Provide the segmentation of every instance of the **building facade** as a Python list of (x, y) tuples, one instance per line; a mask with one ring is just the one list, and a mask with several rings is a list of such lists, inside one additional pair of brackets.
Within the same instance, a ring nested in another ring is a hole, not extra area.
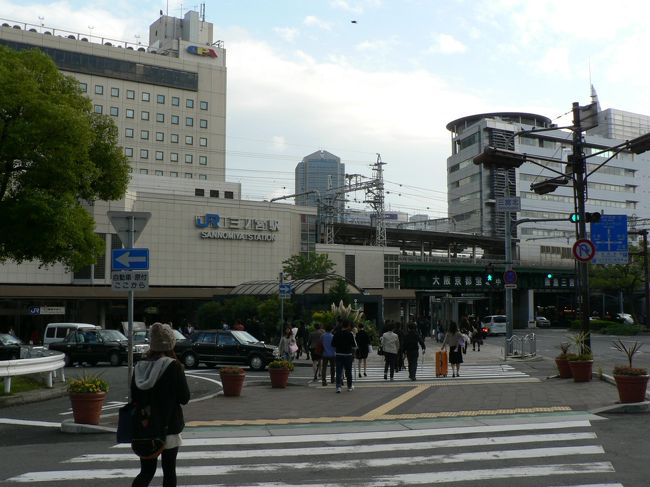
[[(340, 158), (323, 149), (304, 157), (302, 161), (295, 167), (295, 193), (301, 196), (296, 196), (296, 205), (301, 206), (332, 206), (335, 221), (340, 221), (345, 205), (344, 196), (336, 196), (336, 190), (345, 187), (345, 167)], [(316, 193), (303, 194), (311, 191)]]

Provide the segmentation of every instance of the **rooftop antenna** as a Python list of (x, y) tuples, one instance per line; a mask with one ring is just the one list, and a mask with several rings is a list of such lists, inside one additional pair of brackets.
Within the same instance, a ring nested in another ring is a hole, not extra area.
[(201, 22), (205, 22), (205, 3), (201, 3), (200, 6), (200, 14)]

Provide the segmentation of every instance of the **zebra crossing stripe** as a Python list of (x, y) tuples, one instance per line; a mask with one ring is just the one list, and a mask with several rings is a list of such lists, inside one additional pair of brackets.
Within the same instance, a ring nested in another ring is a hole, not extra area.
[[(178, 460), (212, 460), (241, 458), (244, 454), (246, 458), (301, 457), (328, 456), (354, 454), (366, 454), (388, 452), (419, 450), (432, 450), (444, 448), (460, 448), (484, 446), (511, 445), (534, 443), (563, 442), (596, 439), (596, 433), (569, 433), (511, 436), (500, 437), (496, 436), (408, 443), (397, 443), (345, 446), (330, 446), (326, 449), (319, 447), (306, 447), (298, 448), (210, 451), (179, 451)], [(87, 454), (67, 460), (63, 463), (93, 463), (98, 462), (139, 461), (138, 457), (130, 453), (123, 454)]]
[[(392, 438), (409, 438), (429, 436), (458, 435), (477, 433), (487, 433), (521, 431), (533, 431), (587, 427), (592, 426), (588, 420), (569, 420), (543, 423), (503, 424), (426, 429), (414, 429), (394, 431), (382, 431), (347, 433), (340, 433), (305, 435), (279, 435), (243, 437), (197, 438), (183, 439), (183, 446), (202, 446), (251, 445), (295, 443), (309, 443), (337, 441), (370, 440), (384, 440)], [(117, 444), (111, 448), (130, 448), (130, 444)]]

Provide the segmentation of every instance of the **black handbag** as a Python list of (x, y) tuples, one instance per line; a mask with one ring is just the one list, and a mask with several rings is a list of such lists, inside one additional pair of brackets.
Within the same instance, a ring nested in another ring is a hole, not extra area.
[(117, 430), (116, 435), (116, 439), (117, 443), (131, 443), (133, 439), (133, 429), (135, 409), (134, 403), (128, 403), (119, 409)]
[(377, 354), (381, 356), (385, 355), (384, 354), (383, 347), (380, 346), (377, 351)]

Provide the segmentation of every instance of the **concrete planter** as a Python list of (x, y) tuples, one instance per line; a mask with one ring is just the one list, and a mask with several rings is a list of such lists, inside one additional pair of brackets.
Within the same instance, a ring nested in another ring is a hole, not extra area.
[(575, 382), (586, 382), (592, 380), (592, 376), (593, 360), (570, 360), (569, 364), (574, 381)]
[(100, 421), (101, 413), (106, 394), (105, 392), (99, 392), (95, 393), (70, 393), (69, 395), (73, 412), (74, 423), (83, 424), (98, 425)]
[(637, 403), (645, 401), (646, 390), (648, 381), (650, 376), (646, 375), (635, 376), (627, 375), (615, 375), (614, 377), (619, 395), (620, 403)]
[(560, 378), (571, 378), (573, 377), (569, 363), (567, 359), (558, 357), (555, 360), (559, 375)]
[(231, 397), (235, 397), (240, 396), (242, 391), (245, 378), (245, 374), (243, 370), (241, 373), (228, 373), (220, 372), (220, 376), (222, 384), (224, 396)]
[(288, 368), (270, 368), (268, 369), (271, 381), (272, 388), (286, 388), (288, 384), (288, 379), (291, 372)]

